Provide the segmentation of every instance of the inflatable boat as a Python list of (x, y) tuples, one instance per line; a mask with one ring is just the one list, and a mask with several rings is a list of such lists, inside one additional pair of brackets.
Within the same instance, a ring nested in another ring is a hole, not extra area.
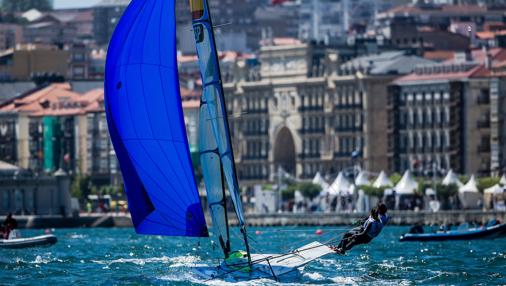
[(405, 234), (400, 237), (399, 241), (403, 242), (410, 241), (435, 241), (458, 240), (469, 240), (474, 239), (493, 238), (501, 236), (506, 236), (506, 223), (495, 225), (475, 228), (461, 229), (445, 231), (440, 231), (432, 233), (409, 233)]
[(51, 234), (45, 235), (35, 237), (25, 238), (8, 239), (8, 240), (4, 239), (0, 240), (0, 248), (8, 248), (12, 249), (19, 248), (25, 248), (43, 246), (47, 246), (54, 245), (57, 241), (56, 236)]

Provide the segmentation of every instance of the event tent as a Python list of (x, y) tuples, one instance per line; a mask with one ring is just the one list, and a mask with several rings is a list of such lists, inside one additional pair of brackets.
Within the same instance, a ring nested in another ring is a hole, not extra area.
[(442, 185), (448, 186), (449, 185), (457, 185), (459, 188), (463, 186), (462, 182), (460, 181), (458, 177), (453, 171), (454, 170), (449, 170), (449, 171), (445, 177), (442, 182)]
[(321, 175), (318, 171), (312, 181), (313, 184), (318, 185), (322, 188), (322, 192), (325, 193), (328, 191), (329, 185)]
[(355, 185), (357, 186), (370, 185), (370, 182), (365, 172), (361, 171), (360, 172), (356, 178), (355, 179)]
[(410, 195), (415, 193), (415, 192), (418, 188), (418, 182), (412, 177), (411, 172), (407, 170), (399, 182), (395, 187), (394, 189), (395, 189), (397, 195)]
[(468, 182), (466, 184), (459, 188), (459, 199), (461, 203), (463, 208), (467, 209), (474, 208), (472, 209), (481, 207), (482, 201), (482, 195), (479, 191), (476, 180), (474, 175), (472, 175)]
[(392, 187), (393, 185), (393, 184), (384, 171), (381, 171), (379, 175), (373, 184), (373, 187), (379, 188), (384, 187)]
[(329, 191), (330, 195), (348, 195), (349, 193), (350, 188), (350, 184), (348, 180), (347, 180), (342, 172), (339, 172), (338, 176), (337, 177), (331, 185), (330, 184)]

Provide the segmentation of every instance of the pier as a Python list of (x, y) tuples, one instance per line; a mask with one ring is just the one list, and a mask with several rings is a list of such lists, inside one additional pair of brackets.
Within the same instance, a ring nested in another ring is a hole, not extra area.
[[(350, 225), (367, 216), (366, 213), (275, 213), (271, 214), (246, 214), (246, 220), (249, 226), (254, 227), (287, 226), (325, 226)], [(130, 216), (127, 214), (86, 214), (76, 217), (46, 216), (20, 216), (16, 217), (19, 223), (20, 228), (31, 229), (56, 228), (103, 227), (132, 227)], [(506, 212), (465, 210), (457, 211), (424, 212), (402, 211), (392, 211), (388, 213), (392, 216), (390, 223), (392, 225), (412, 225), (418, 223), (422, 223), (426, 225), (437, 224), (457, 224), (465, 222), (475, 222), (484, 223), (491, 219), (498, 219), (502, 221), (506, 221)], [(230, 223), (236, 226), (237, 222), (234, 216), (230, 216)], [(206, 219), (209, 224), (211, 220), (208, 215)]]

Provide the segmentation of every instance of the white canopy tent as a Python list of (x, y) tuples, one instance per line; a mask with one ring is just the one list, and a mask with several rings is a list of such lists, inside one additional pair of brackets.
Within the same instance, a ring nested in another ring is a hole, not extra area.
[(415, 192), (418, 188), (418, 182), (412, 177), (411, 173), (408, 169), (399, 182), (395, 187), (394, 189), (395, 189), (397, 195), (410, 195), (415, 194)]
[(491, 195), (498, 194), (502, 194), (504, 192), (504, 188), (502, 187), (498, 184), (497, 184), (493, 186), (484, 190), (484, 194), (493, 194)]
[(347, 180), (342, 172), (339, 172), (338, 176), (330, 186), (329, 189), (329, 194), (334, 196), (339, 195), (348, 195), (350, 190), (350, 184), (348, 180)]
[(449, 170), (449, 171), (445, 177), (442, 182), (442, 185), (448, 186), (449, 185), (457, 185), (459, 188), (463, 186), (462, 182), (460, 181), (458, 177), (453, 171), (454, 170)]
[(364, 171), (360, 171), (360, 172), (356, 178), (355, 179), (355, 185), (358, 186), (366, 185), (370, 185), (370, 181), (369, 181), (368, 177)]
[(393, 185), (393, 184), (384, 171), (381, 171), (379, 175), (373, 184), (373, 187), (377, 188), (386, 187), (392, 187)]
[(503, 174), (500, 180), (499, 184), (505, 186), (506, 184), (506, 175)]
[(475, 209), (481, 207), (483, 197), (479, 190), (477, 186), (477, 182), (473, 174), (466, 184), (459, 188), (459, 199), (464, 209)]
[(318, 171), (312, 181), (313, 184), (318, 185), (322, 188), (322, 192), (323, 194), (327, 193), (329, 186), (329, 185), (321, 175)]

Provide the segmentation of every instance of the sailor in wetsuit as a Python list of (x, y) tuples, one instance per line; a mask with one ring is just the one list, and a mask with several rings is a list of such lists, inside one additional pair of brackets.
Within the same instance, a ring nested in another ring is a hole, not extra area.
[[(335, 251), (340, 254), (345, 254), (345, 252), (351, 249), (356, 245), (363, 244), (367, 244), (381, 232), (383, 225), (380, 219), (377, 208), (373, 208), (370, 213), (370, 215), (364, 223), (360, 228), (355, 228), (345, 234), (343, 238), (337, 247), (330, 247)], [(384, 214), (386, 218), (386, 210)]]
[(18, 227), (18, 224), (16, 220), (12, 217), (12, 213), (9, 213), (3, 223), (4, 227), (4, 232), (3, 234), (5, 239), (8, 239), (9, 237), (10, 232)]

